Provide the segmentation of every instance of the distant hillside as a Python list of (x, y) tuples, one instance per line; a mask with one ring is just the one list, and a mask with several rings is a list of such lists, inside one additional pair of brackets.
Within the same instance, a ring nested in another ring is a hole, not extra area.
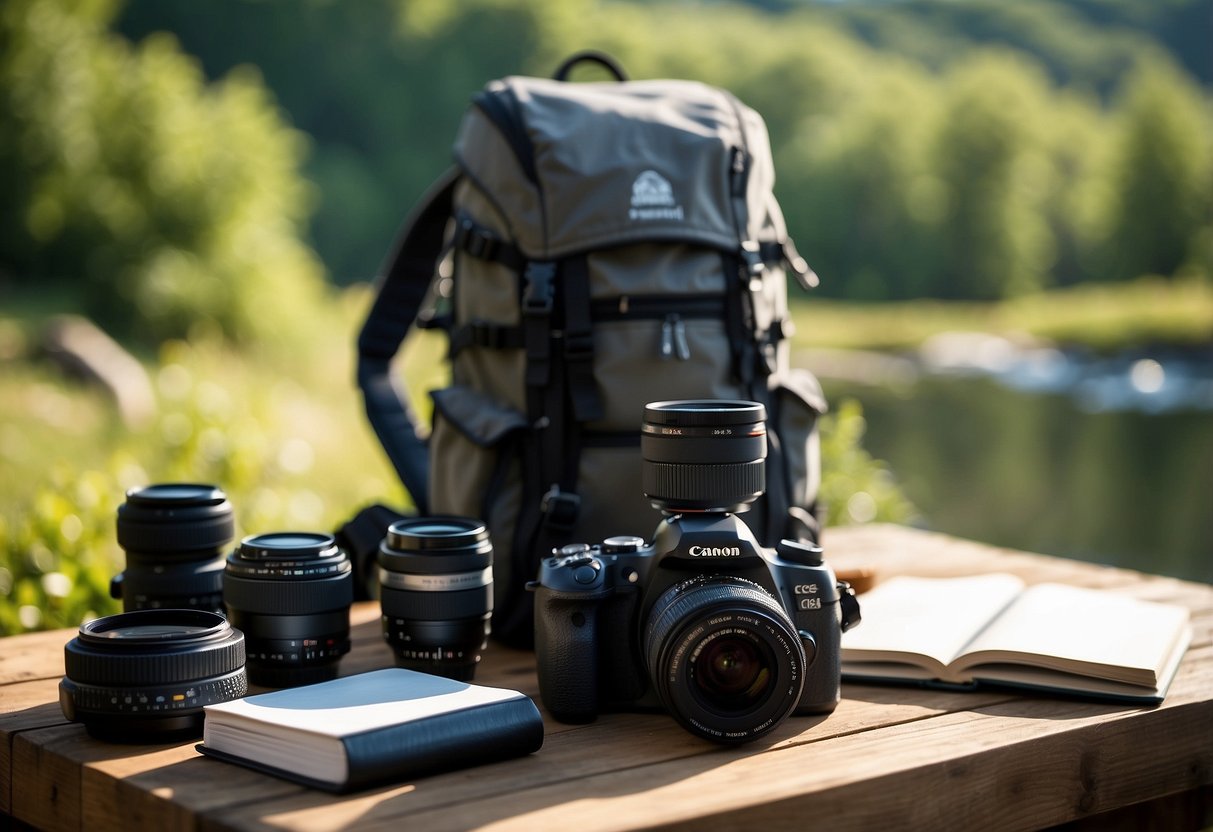
[(879, 49), (899, 53), (937, 68), (965, 53), (965, 46), (1004, 45), (1033, 55), (1045, 66), (1058, 84), (1090, 87), (1105, 95), (1117, 86), (1136, 57), (1149, 50), (1161, 48), (1205, 87), (1213, 87), (1213, 0), (951, 0), (841, 0), (835, 3), (818, 0), (747, 0), (751, 5), (770, 10), (803, 10), (831, 22)]

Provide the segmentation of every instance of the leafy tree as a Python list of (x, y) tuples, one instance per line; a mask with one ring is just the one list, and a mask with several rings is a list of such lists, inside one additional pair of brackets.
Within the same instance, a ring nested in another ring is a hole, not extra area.
[(1111, 174), (1111, 187), (1104, 253), (1107, 278), (1130, 279), (1143, 274), (1173, 275), (1192, 255), (1202, 236), (1207, 241), (1213, 225), (1213, 201), (1213, 139), (1208, 106), (1196, 88), (1163, 59), (1143, 63), (1125, 91)]
[(1043, 141), (1046, 87), (1044, 79), (1031, 66), (1009, 54), (983, 54), (954, 66), (948, 75), (941, 127), (934, 142), (932, 163), (945, 190), (944, 224), (947, 229), (939, 281), (930, 294), (943, 297), (990, 299), (1029, 292), (1045, 285), (1055, 251), (1051, 232), (1043, 218), (1044, 198), (1050, 187), (1051, 172)]
[(307, 143), (301, 134), (284, 126), (257, 74), (246, 69), (210, 86), (169, 34), (151, 37), (136, 48), (105, 31), (116, 10), (110, 0), (11, 0), (0, 9), (0, 173), (7, 185), (0, 192), (0, 270), (21, 286), (47, 285), (78, 296), (85, 309), (116, 333), (150, 342), (185, 333), (202, 321), (241, 341), (278, 336), (309, 328), (322, 290), (320, 263), (297, 236), (311, 198), (297, 171)]

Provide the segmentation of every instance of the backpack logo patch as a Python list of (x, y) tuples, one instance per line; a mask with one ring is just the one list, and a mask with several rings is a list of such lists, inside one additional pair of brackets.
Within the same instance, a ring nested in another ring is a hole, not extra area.
[(631, 207), (629, 214), (630, 220), (684, 220), (684, 214), (682, 206), (678, 204), (674, 196), (670, 182), (653, 170), (645, 170), (637, 176), (632, 186)]

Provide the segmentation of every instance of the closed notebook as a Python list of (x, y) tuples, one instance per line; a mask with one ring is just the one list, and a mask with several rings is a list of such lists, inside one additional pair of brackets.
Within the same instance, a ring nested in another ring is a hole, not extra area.
[(206, 707), (201, 753), (329, 791), (343, 792), (532, 753), (542, 747), (543, 721), (532, 700), (520, 692), (466, 683), (394, 667), (316, 684), (267, 693)]
[(1140, 703), (1162, 702), (1192, 635), (1186, 607), (1147, 601), (1110, 591), (1055, 584), (1026, 585), (1013, 575), (993, 574), (949, 579), (901, 577), (890, 580), (860, 597), (864, 617), (863, 626), (843, 634), (841, 656), (843, 677), (852, 681), (902, 682), (951, 687), (1007, 686)]

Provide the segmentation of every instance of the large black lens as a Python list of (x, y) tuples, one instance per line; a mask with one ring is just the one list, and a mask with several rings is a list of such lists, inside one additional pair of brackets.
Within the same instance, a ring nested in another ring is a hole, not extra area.
[(456, 517), (434, 517), (401, 520), (391, 525), (378, 553), (384, 637), (395, 652), (397, 665), (464, 681), (471, 681), (489, 632), (492, 607), (492, 547), (486, 527), (480, 521)]
[(174, 741), (201, 734), (204, 706), (242, 697), (247, 691), (244, 636), (218, 614), (197, 610), (147, 610), (120, 614), (86, 622), (65, 648), (65, 677), (60, 684), (60, 705), (68, 720), (83, 722), (91, 735), (113, 741), (148, 742)]
[(713, 511), (743, 511), (765, 491), (765, 459), (767, 454), (766, 413), (763, 405), (755, 402), (726, 400), (684, 400), (646, 404), (641, 437), (642, 469), (642, 490), (657, 508), (671, 513)]
[(117, 540), (126, 553), (126, 569), (111, 583), (111, 595), (122, 600), (125, 611), (162, 608), (189, 608), (223, 613), (222, 586), (224, 552), (234, 537), (233, 510), (224, 493), (212, 485), (183, 483), (154, 484), (126, 492), (126, 502), (117, 510)]
[(329, 535), (306, 532), (282, 532), (246, 537), (227, 560), (224, 576), (224, 598), (230, 622), (245, 632), (248, 642), (248, 667), (250, 682), (270, 687), (288, 687), (335, 678), (340, 657), (349, 651), (349, 611), (353, 596), (353, 581), (350, 560)]
[(689, 732), (724, 744), (748, 742), (774, 729), (792, 712), (800, 698), (804, 682), (805, 657), (798, 634), (780, 603), (758, 585), (740, 578), (716, 575), (698, 576), (669, 588), (657, 601), (649, 616), (643, 651), (652, 682), (662, 703)]

